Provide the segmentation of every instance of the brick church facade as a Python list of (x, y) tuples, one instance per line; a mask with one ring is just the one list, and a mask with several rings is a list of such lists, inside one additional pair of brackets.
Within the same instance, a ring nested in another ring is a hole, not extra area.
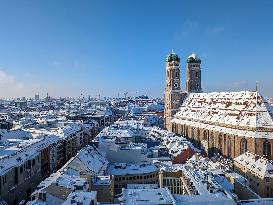
[(164, 93), (165, 108), (164, 113), (165, 127), (171, 131), (184, 136), (194, 143), (195, 146), (203, 150), (208, 156), (212, 156), (217, 153), (227, 157), (234, 158), (248, 151), (273, 160), (273, 109), (266, 99), (262, 97), (260, 93), (256, 91), (228, 92), (221, 92), (203, 93), (201, 86), (201, 69), (200, 67), (201, 61), (194, 53), (187, 58), (186, 91), (184, 94), (180, 89), (180, 58), (173, 52), (166, 58), (166, 85)]

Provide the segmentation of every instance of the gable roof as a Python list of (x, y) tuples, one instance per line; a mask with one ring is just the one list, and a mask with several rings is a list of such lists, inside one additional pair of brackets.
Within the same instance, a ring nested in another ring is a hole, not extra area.
[[(258, 132), (263, 132), (263, 136), (269, 135), (273, 138), (273, 108), (266, 99), (261, 96), (259, 92), (253, 91), (243, 91), (239, 92), (223, 92), (201, 93), (191, 93), (185, 100), (178, 111), (174, 116), (172, 122), (179, 124), (188, 124), (195, 125), (199, 127), (204, 127), (215, 129), (227, 128), (245, 131), (242, 136), (248, 135), (249, 136), (256, 136)], [(223, 130), (229, 132), (230, 134), (231, 130)]]

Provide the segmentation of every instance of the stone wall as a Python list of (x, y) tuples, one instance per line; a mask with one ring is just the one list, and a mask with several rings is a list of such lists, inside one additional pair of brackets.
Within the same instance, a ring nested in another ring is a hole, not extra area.
[(259, 138), (254, 138), (246, 136), (240, 136), (234, 135), (227, 133), (214, 131), (201, 128), (188, 126), (183, 124), (172, 123), (172, 129), (171, 131), (175, 133), (186, 137), (190, 141), (198, 148), (201, 148), (208, 156), (212, 156), (217, 153), (218, 153), (226, 157), (234, 158), (240, 155), (246, 151), (249, 151), (258, 155), (263, 156), (264, 154), (264, 143), (266, 142), (270, 143), (271, 151), (271, 155), (266, 158), (273, 159), (273, 139)]

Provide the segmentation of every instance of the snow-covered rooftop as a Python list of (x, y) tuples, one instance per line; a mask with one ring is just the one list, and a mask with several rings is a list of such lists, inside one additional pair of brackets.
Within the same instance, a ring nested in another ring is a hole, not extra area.
[(223, 92), (201, 93), (191, 93), (182, 104), (178, 112), (174, 116), (172, 122), (179, 124), (184, 124), (196, 127), (204, 128), (221, 132), (229, 133), (233, 133), (236, 135), (251, 137), (260, 137), (273, 138), (273, 108), (266, 99), (261, 96), (259, 92), (247, 91), (243, 91), (239, 92)]
[(32, 159), (39, 154), (40, 151), (45, 148), (58, 141), (59, 137), (52, 135), (50, 136), (45, 136), (44, 138), (29, 140), (22, 141), (18, 144), (15, 146), (8, 147), (1, 149), (0, 150), (0, 176), (5, 174), (6, 173), (12, 168), (16, 166), (19, 166), (28, 160)]
[(105, 174), (108, 165), (108, 161), (107, 160), (104, 152), (100, 151), (93, 145), (89, 145), (89, 146), (84, 147), (80, 152), (65, 165), (62, 170), (67, 172), (69, 168), (73, 169), (76, 171), (81, 171), (81, 169), (84, 169), (91, 173), (95, 175), (101, 175)]
[(158, 169), (154, 164), (148, 163), (129, 164), (125, 163), (116, 163), (114, 164), (109, 166), (108, 173), (111, 175), (128, 175), (145, 174), (150, 173), (158, 171)]
[(67, 200), (61, 205), (77, 205), (79, 204), (84, 205), (88, 205), (92, 204), (92, 200), (94, 205), (97, 200), (97, 193), (96, 191), (92, 191), (90, 192), (73, 192), (68, 195)]
[(131, 204), (140, 205), (144, 204), (149, 205), (153, 205), (158, 204), (156, 205), (165, 204), (171, 205), (169, 204), (175, 204), (175, 201), (172, 195), (168, 189), (169, 188), (160, 188), (158, 189), (123, 189), (123, 193), (122, 191), (123, 196), (122, 199), (125, 205), (133, 205)]
[(240, 155), (234, 159), (234, 161), (242, 166), (247, 168), (247, 169), (252, 171), (254, 173), (261, 178), (268, 177), (273, 177), (273, 161), (272, 161), (250, 152), (245, 152), (244, 154)]
[[(69, 175), (62, 173), (58, 171), (54, 173), (47, 178), (38, 185), (35, 192), (32, 193), (32, 195), (35, 195), (36, 193), (45, 192), (49, 191), (50, 189), (51, 191), (50, 186), (56, 186), (65, 188), (70, 190), (71, 192), (78, 189), (78, 187), (82, 187), (83, 189), (83, 190), (87, 191), (89, 186), (88, 185), (87, 180), (78, 176), (73, 175)], [(56, 194), (58, 193), (57, 191)], [(53, 194), (55, 193), (50, 193)]]

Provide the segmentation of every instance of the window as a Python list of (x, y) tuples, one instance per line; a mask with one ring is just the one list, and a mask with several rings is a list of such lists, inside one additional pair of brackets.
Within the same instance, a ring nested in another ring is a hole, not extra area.
[(6, 174), (3, 178), (3, 186), (6, 182), (7, 184), (7, 178)]
[(206, 130), (204, 130), (203, 135), (204, 140), (207, 140), (207, 135)]
[(211, 155), (214, 155), (215, 150), (214, 139), (214, 134), (215, 133), (211, 132), (210, 136), (210, 140), (211, 146), (210, 144), (211, 151)]
[(196, 77), (198, 78), (199, 77), (199, 73), (197, 71), (196, 73)]
[(191, 131), (191, 136), (193, 137), (191, 137), (193, 141), (194, 139), (194, 128), (192, 126)]
[(244, 138), (243, 138), (240, 143), (240, 154), (242, 154), (246, 152), (247, 150), (247, 140)]
[(267, 141), (266, 140), (263, 144), (263, 154), (267, 159), (271, 159), (271, 143)]
[(228, 152), (227, 153), (228, 157), (231, 157), (231, 148), (232, 150), (231, 145), (231, 140), (229, 137), (227, 145), (227, 150)]
[(28, 160), (27, 163), (26, 167), (27, 165), (27, 169), (31, 169), (31, 160)]
[(197, 143), (198, 144), (196, 144), (199, 149), (200, 147), (200, 131), (198, 127), (197, 132), (196, 139)]
[(20, 166), (20, 175), (23, 171), (23, 166)]
[(179, 76), (178, 72), (176, 72), (176, 78), (180, 77)]
[(218, 140), (219, 138), (218, 144), (218, 148), (221, 154), (222, 152), (222, 137), (223, 137), (220, 133)]

